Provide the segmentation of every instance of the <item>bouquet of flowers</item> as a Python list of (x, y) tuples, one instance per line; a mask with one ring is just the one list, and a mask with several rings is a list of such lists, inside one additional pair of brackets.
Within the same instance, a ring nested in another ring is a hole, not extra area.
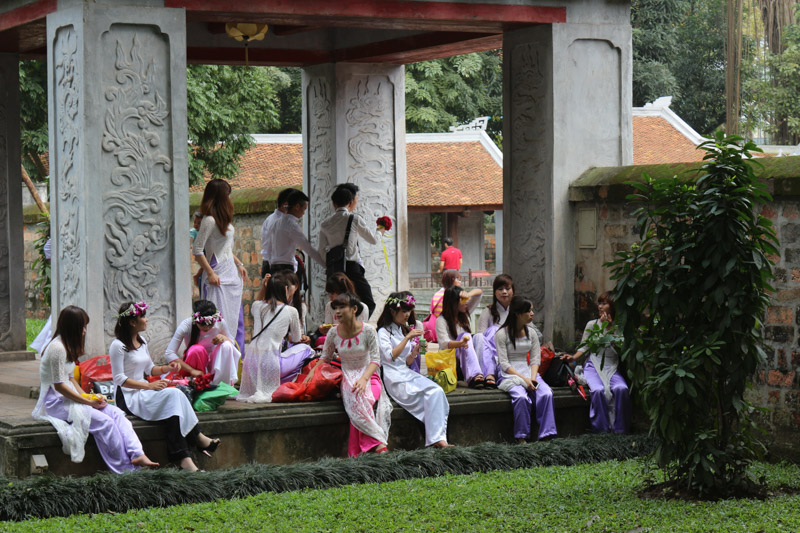
[(377, 219), (377, 225), (379, 229), (383, 229), (387, 231), (391, 230), (393, 226), (391, 219), (387, 216), (382, 216)]

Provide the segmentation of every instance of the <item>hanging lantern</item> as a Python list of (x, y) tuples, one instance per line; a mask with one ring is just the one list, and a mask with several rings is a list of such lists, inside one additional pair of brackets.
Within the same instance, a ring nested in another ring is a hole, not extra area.
[(226, 23), (225, 29), (228, 36), (244, 43), (245, 49), (245, 57), (247, 69), (249, 67), (248, 45), (250, 41), (259, 41), (264, 39), (268, 29), (268, 24), (242, 23)]

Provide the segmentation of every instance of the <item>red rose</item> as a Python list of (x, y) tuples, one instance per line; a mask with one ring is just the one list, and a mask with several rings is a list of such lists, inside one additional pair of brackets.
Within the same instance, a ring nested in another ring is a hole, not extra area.
[(387, 216), (382, 216), (377, 219), (377, 223), (378, 227), (381, 227), (388, 231), (392, 229), (392, 223), (391, 219)]

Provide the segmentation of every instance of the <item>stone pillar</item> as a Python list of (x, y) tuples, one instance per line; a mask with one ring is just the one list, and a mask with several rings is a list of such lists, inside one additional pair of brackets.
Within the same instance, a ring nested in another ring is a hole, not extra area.
[(18, 56), (13, 54), (0, 54), (0, 361), (25, 358), (26, 340), (24, 291), (23, 230), (21, 176), (19, 89)]
[[(568, 185), (591, 166), (611, 166), (632, 164), (631, 70), (632, 66), (631, 31), (625, 10), (602, 12), (606, 21), (614, 13), (619, 24), (569, 22), (563, 24), (543, 25), (504, 34), (504, 205), (503, 266), (514, 277), (518, 294), (531, 296), (539, 319), (543, 319), (545, 339), (552, 338), (557, 346), (566, 347), (574, 335), (574, 217), (568, 199)], [(590, 22), (592, 18), (587, 2), (587, 13), (579, 12)]]
[(159, 359), (179, 320), (190, 314), (191, 297), (189, 273), (185, 11), (155, 7), (153, 0), (132, 0), (122, 7), (85, 0), (75, 0), (47, 17), (50, 152), (53, 253), (53, 312), (71, 304), (85, 308), (90, 316), (86, 349), (89, 354), (107, 353), (119, 304), (127, 300), (146, 300), (150, 305), (147, 336), (152, 357)]
[[(406, 215), (407, 205), (406, 180), (404, 72), (403, 66), (339, 63), (303, 69), (303, 125), (304, 189), (310, 197), (307, 228), (312, 244), (317, 245), (320, 224), (334, 212), (330, 197), (333, 190), (338, 183), (353, 182), (360, 188), (357, 212), (371, 224), (380, 216), (390, 216), (395, 226), (383, 239), (389, 260), (388, 268), (381, 244), (372, 245), (361, 242), (360, 251), (378, 308), (372, 317), (374, 322), (382, 308), (382, 303), (390, 292), (408, 286), (407, 239)], [(310, 267), (312, 294), (309, 304), (313, 320), (320, 320), (325, 302), (325, 270), (312, 261)]]

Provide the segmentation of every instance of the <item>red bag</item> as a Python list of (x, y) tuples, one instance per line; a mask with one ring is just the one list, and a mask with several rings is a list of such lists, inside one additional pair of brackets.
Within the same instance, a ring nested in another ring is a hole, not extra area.
[(85, 393), (94, 393), (92, 383), (94, 382), (113, 381), (113, 376), (111, 368), (110, 359), (108, 355), (99, 355), (91, 358), (78, 364), (80, 371), (80, 384)]
[(542, 376), (546, 373), (550, 366), (552, 361), (555, 357), (555, 353), (548, 348), (543, 346), (540, 350), (541, 360), (538, 373)]
[[(315, 359), (305, 366), (294, 382), (286, 383), (279, 386), (272, 395), (272, 402), (302, 402), (322, 400), (333, 390), (341, 385), (342, 373), (341, 369), (327, 362), (323, 362), (319, 359)], [(312, 368), (317, 368), (311, 381), (303, 382)]]

